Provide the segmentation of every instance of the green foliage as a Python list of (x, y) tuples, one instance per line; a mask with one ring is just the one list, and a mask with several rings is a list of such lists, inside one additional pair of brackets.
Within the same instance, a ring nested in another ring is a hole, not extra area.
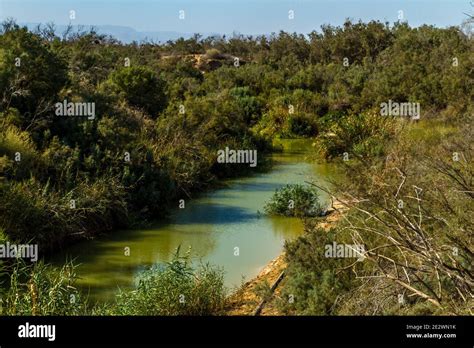
[[(395, 195), (414, 196), (405, 187), (421, 186), (428, 195), (421, 200), (425, 206), (408, 205), (409, 219), (425, 211), (432, 212), (423, 222), (434, 250), (416, 250), (409, 260), (428, 272), (411, 275), (419, 280), (411, 283), (421, 291), (442, 287), (442, 308), (413, 298), (406, 309), (394, 305), (376, 306), (386, 298), (393, 299), (402, 288), (374, 280), (362, 284), (346, 274), (334, 270), (345, 262), (320, 258), (320, 247), (331, 240), (322, 233), (306, 236), (288, 247), (289, 263), (288, 292), (296, 297), (295, 305), (282, 305), (288, 313), (330, 314), (368, 313), (381, 307), (382, 313), (468, 313), (468, 301), (462, 302), (457, 294), (467, 294), (465, 280), (441, 274), (439, 284), (430, 264), (415, 255), (442, 255), (439, 271), (446, 265), (472, 274), (470, 198), (472, 170), (468, 164), (472, 134), (459, 131), (459, 124), (470, 125), (473, 120), (461, 117), (474, 113), (473, 40), (459, 28), (411, 27), (405, 24), (347, 22), (341, 27), (326, 26), (308, 36), (283, 32), (267, 37), (202, 38), (198, 35), (164, 44), (143, 43), (126, 45), (96, 33), (73, 33), (61, 39), (46, 29), (35, 34), (8, 21), (3, 24), (0, 35), (0, 230), (4, 239), (21, 242), (36, 242), (51, 251), (74, 239), (89, 238), (132, 222), (130, 217), (155, 218), (165, 215), (167, 206), (178, 197), (188, 197), (211, 186), (215, 179), (249, 173), (249, 167), (216, 164), (217, 150), (227, 147), (238, 149), (258, 149), (258, 168), (266, 167), (265, 155), (274, 137), (316, 137), (317, 149), (326, 160), (349, 155), (345, 168), (351, 179), (347, 191), (373, 202), (393, 204)], [(220, 272), (205, 267), (191, 272), (189, 264), (177, 263), (145, 274), (137, 291), (119, 296), (117, 307), (109, 313), (132, 313), (135, 306), (145, 313), (206, 314), (221, 308)], [(294, 216), (318, 216), (321, 212), (315, 191), (302, 186), (288, 186), (278, 191), (266, 207), (270, 213)], [(417, 124), (379, 116), (381, 102), (421, 102), (421, 120)], [(96, 102), (96, 119), (54, 117), (54, 103), (64, 100)], [(33, 313), (25, 281), (11, 283), (9, 314), (17, 302), (20, 313)], [(393, 230), (370, 219), (369, 226), (359, 225), (365, 219), (355, 214), (356, 227), (374, 229), (394, 238)], [(454, 244), (464, 251), (454, 264), (441, 246)], [(64, 301), (67, 292), (57, 297), (65, 308), (47, 307), (43, 313), (73, 313)], [(53, 281), (65, 284), (38, 267), (47, 280), (40, 288), (47, 292)], [(332, 237), (350, 242), (346, 226), (337, 228)], [(387, 221), (390, 227), (405, 219), (391, 207), (388, 215), (400, 219)], [(381, 240), (361, 233), (371, 246), (380, 246)], [(412, 175), (401, 189), (399, 172)], [(363, 203), (370, 213), (388, 208)], [(185, 306), (174, 300), (179, 290), (185, 294)], [(450, 163), (454, 151), (468, 160)], [(406, 261), (395, 253), (386, 255), (402, 263)], [(359, 270), (371, 276), (375, 269), (370, 267)], [(131, 67), (124, 67), (123, 57), (130, 57)], [(238, 57), (243, 64), (234, 67), (232, 57)], [(396, 165), (386, 168), (391, 153)], [(413, 236), (403, 228), (399, 233), (406, 238)], [(288, 210), (289, 200), (295, 200), (295, 209)], [(70, 209), (71, 198), (76, 201), (76, 209)], [(17, 153), (21, 153), (21, 161), (14, 161)], [(444, 154), (441, 162), (434, 159)]]
[(0, 315), (40, 315), (44, 316), (53, 315), (83, 315), (87, 313), (87, 307), (85, 299), (75, 286), (75, 282), (77, 278), (76, 272), (76, 268), (71, 262), (58, 269), (52, 267), (41, 262), (34, 265), (28, 265), (19, 260), (10, 265), (0, 264), (0, 273), (2, 282), (0, 284)]
[(202, 265), (195, 269), (189, 262), (189, 256), (179, 256), (179, 248), (172, 261), (166, 264), (155, 267), (143, 272), (140, 276), (136, 290), (119, 292), (116, 301), (103, 309), (105, 314), (120, 315), (211, 315), (219, 314), (224, 307), (226, 293), (223, 283), (223, 271), (208, 264)]
[(311, 38), (311, 61), (315, 63), (319, 62), (323, 62), (327, 63), (333, 61), (342, 62), (345, 57), (351, 65), (352, 63), (360, 64), (365, 59), (375, 60), (379, 54), (391, 44), (393, 40), (393, 34), (388, 25), (373, 21), (366, 23), (359, 22), (355, 24), (348, 20), (340, 27), (334, 27), (330, 25), (326, 25), (322, 27), (322, 33), (313, 32), (310, 34)]
[(19, 110), (21, 117), (21, 124), (25, 127), (32, 124), (36, 127), (45, 127), (49, 122), (46, 112), (49, 104), (54, 102), (59, 92), (67, 82), (67, 68), (65, 62), (47, 45), (36, 35), (30, 32), (25, 28), (21, 28), (13, 23), (4, 22), (0, 31), (0, 89), (2, 96), (0, 103), (0, 112), (11, 107)]
[(288, 130), (289, 136), (306, 137), (315, 135), (316, 131), (314, 123), (311, 118), (311, 116), (307, 115), (295, 114), (297, 115), (291, 115), (288, 119)]
[(250, 88), (246, 86), (247, 87), (236, 87), (230, 90), (229, 93), (231, 97), (235, 98), (236, 102), (236, 111), (243, 116), (245, 123), (251, 126), (257, 123), (260, 117), (262, 108), (263, 108), (261, 101), (255, 96), (251, 94)]
[(0, 133), (0, 157), (5, 158), (5, 164), (3, 170), (3, 172), (7, 177), (26, 178), (33, 172), (37, 170), (41, 162), (39, 155), (36, 150), (35, 145), (31, 138), (29, 133), (21, 130), (14, 126), (10, 126), (5, 128)]
[(213, 48), (206, 51), (206, 57), (210, 59), (220, 59), (222, 56), (219, 50), (215, 48)]
[(153, 71), (146, 67), (128, 67), (115, 71), (111, 74), (109, 82), (111, 86), (112, 91), (116, 92), (121, 97), (128, 101), (130, 105), (142, 108), (148, 112), (152, 117), (156, 117), (157, 114), (165, 108), (166, 104), (165, 87), (165, 83), (161, 78), (157, 77)]
[(123, 189), (114, 178), (103, 178), (92, 183), (82, 182), (69, 192), (60, 192), (51, 187), (49, 183), (43, 185), (34, 179), (17, 183), (0, 185), (0, 194), (3, 202), (0, 206), (0, 212), (2, 227), (10, 240), (25, 243), (29, 242), (38, 243), (44, 251), (58, 248), (61, 244), (74, 238), (87, 237), (121, 226), (127, 221), (127, 210)]
[[(376, 105), (388, 100), (420, 102), (424, 110), (433, 109), (443, 109), (449, 104), (463, 108), (473, 94), (471, 86), (474, 80), (473, 72), (465, 69), (472, 63), (472, 54), (468, 54), (468, 48), (472, 43), (472, 39), (470, 40), (456, 28), (441, 30), (428, 26), (423, 26), (413, 29), (404, 24), (393, 28), (395, 38), (394, 43), (379, 55), (372, 78), (367, 82), (362, 93), (363, 100)], [(454, 66), (454, 57), (460, 65)]]
[(0, 262), (0, 315), (146, 315), (219, 315), (225, 306), (226, 291), (223, 284), (223, 270), (207, 264), (194, 268), (189, 262), (189, 255), (179, 257), (179, 248), (172, 261), (166, 264), (160, 265), (143, 272), (139, 277), (136, 289), (128, 291), (120, 291), (117, 295), (115, 302), (91, 306), (88, 301), (76, 286), (77, 276), (76, 271), (77, 267), (71, 261), (58, 268), (43, 263), (27, 264), (20, 259), (9, 263)]
[(357, 284), (350, 272), (339, 272), (337, 271), (355, 261), (350, 259), (325, 258), (325, 246), (336, 240), (341, 244), (344, 239), (339, 231), (333, 231), (328, 232), (322, 229), (315, 228), (311, 232), (285, 245), (286, 257), (288, 264), (286, 271), (286, 280), (278, 306), (285, 314), (314, 315), (335, 315), (335, 303), (338, 297), (349, 290), (353, 286)]
[[(411, 124), (386, 146), (387, 157), (382, 160), (378, 158), (355, 160), (345, 165), (346, 175), (350, 180), (339, 183), (335, 195), (346, 200), (357, 199), (357, 207), (350, 210), (328, 233), (316, 227), (313, 221), (307, 222), (307, 233), (285, 247), (288, 261), (287, 276), (280, 303), (281, 309), (287, 313), (296, 314), (369, 315), (472, 315), (472, 300), (468, 298), (472, 288), (473, 244), (472, 227), (473, 223), (472, 166), (468, 159), (473, 155), (472, 130), (463, 126), (473, 120), (468, 116), (451, 123), (427, 121)], [(345, 258), (337, 259), (324, 257), (324, 245), (332, 242), (363, 245), (366, 251), (364, 261)], [(452, 154), (458, 151), (464, 155), (456, 160)], [(287, 301), (290, 295), (294, 296), (293, 304)], [(400, 295), (404, 300), (404, 304), (399, 303)], [(453, 277), (453, 272), (459, 276)]]
[(383, 117), (373, 111), (362, 114), (350, 115), (337, 119), (335, 123), (329, 128), (329, 132), (317, 139), (318, 150), (323, 157), (329, 159), (337, 157), (347, 153), (349, 157), (353, 156), (361, 158), (373, 158), (383, 155), (388, 141), (394, 136), (397, 128), (394, 119), (387, 117)]
[(317, 191), (313, 188), (297, 184), (288, 184), (286, 186), (276, 190), (270, 201), (266, 203), (265, 208), (264, 208), (267, 213), (273, 215), (296, 216), (301, 217), (310, 216), (312, 217), (321, 215), (323, 209), (319, 202)]

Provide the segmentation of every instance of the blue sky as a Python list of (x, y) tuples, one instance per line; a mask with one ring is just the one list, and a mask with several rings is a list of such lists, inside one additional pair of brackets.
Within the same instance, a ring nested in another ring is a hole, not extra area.
[[(460, 24), (466, 17), (463, 12), (473, 12), (469, 0), (238, 0), (72, 0), (0, 0), (0, 19), (11, 17), (22, 23), (40, 23), (53, 22), (57, 24), (67, 24), (69, 20), (69, 10), (75, 10), (77, 19), (70, 21), (74, 24), (95, 25), (117, 25), (128, 26), (140, 31), (161, 31), (230, 33), (234, 31), (246, 34), (266, 34), (280, 30), (308, 33), (326, 23), (337, 25), (342, 23), (347, 18), (366, 21), (376, 19), (392, 23), (398, 19), (399, 10), (403, 10), (404, 18), (410, 25), (431, 24), (441, 27)], [(294, 10), (295, 17), (292, 21), (288, 19), (288, 10)], [(179, 10), (185, 10), (185, 20), (179, 20)]]

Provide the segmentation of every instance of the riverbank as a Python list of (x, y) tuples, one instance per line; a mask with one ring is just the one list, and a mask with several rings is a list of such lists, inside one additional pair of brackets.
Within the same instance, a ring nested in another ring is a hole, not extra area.
[[(284, 272), (287, 266), (284, 251), (280, 255), (271, 261), (261, 270), (257, 276), (244, 284), (234, 293), (229, 296), (225, 311), (225, 315), (234, 316), (242, 315), (247, 316), (255, 315), (257, 308), (260, 307), (260, 311), (257, 315), (266, 316), (274, 316), (283, 315), (279, 311), (276, 303), (280, 296), (280, 292), (285, 282)], [(317, 218), (322, 220), (316, 225), (327, 231), (339, 221), (347, 209), (341, 202), (335, 202), (329, 210), (324, 218)], [(262, 300), (258, 293), (261, 286), (266, 283), (271, 287), (275, 287), (274, 291), (271, 293), (271, 297), (262, 303)], [(305, 233), (310, 233), (307, 228), (307, 224), (305, 224)]]

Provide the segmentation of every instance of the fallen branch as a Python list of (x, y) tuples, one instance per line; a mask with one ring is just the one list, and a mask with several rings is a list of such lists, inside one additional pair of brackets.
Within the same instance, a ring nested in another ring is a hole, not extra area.
[[(273, 284), (270, 290), (270, 293), (273, 294), (273, 293), (280, 283), (284, 277), (285, 273), (286, 272), (282, 271), (276, 280)], [(264, 297), (264, 298), (257, 307), (253, 315), (256, 316), (260, 315), (261, 311), (262, 311), (263, 307), (267, 301), (267, 297)]]

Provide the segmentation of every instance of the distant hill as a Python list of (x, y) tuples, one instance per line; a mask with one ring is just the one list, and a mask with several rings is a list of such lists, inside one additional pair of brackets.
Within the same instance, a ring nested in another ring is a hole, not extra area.
[[(127, 26), (107, 25), (99, 25), (95, 26), (89, 25), (73, 25), (73, 31), (77, 31), (79, 29), (82, 31), (87, 31), (93, 28), (99, 33), (109, 35), (124, 43), (130, 43), (134, 41), (140, 42), (145, 40), (164, 43), (170, 40), (175, 40), (181, 38), (191, 38), (195, 33), (184, 33), (173, 31), (151, 31), (141, 32)], [(60, 35), (64, 32), (68, 25), (55, 25), (57, 35)], [(27, 26), (30, 30), (34, 30), (37, 27), (38, 23), (19, 23), (20, 25)], [(219, 35), (216, 33), (200, 33), (204, 37)]]

